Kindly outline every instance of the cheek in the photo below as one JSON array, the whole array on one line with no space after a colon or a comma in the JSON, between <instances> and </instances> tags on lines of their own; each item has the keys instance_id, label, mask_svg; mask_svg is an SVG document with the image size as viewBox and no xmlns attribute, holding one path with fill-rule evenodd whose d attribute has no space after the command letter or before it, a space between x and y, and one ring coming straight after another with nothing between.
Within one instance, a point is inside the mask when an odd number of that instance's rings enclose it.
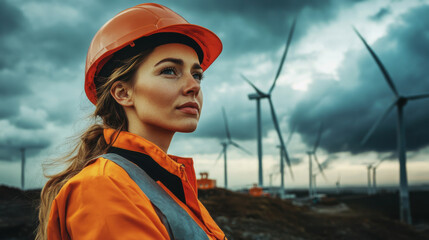
<instances>
[{"instance_id":1,"label":"cheek","mask_svg":"<svg viewBox=\"0 0 429 240\"><path fill-rule=\"evenodd\" d=\"M135 87L135 99L136 107L139 108L138 104L146 109L143 111L153 111L167 110L169 106L174 105L174 101L177 97L174 90L171 86L160 84L143 84Z\"/></svg>"},{"instance_id":2,"label":"cheek","mask_svg":"<svg viewBox=\"0 0 429 240\"><path fill-rule=\"evenodd\" d=\"M201 110L203 106L203 95L202 91L200 91L197 97L197 101L201 104L200 105Z\"/></svg>"}]
</instances>

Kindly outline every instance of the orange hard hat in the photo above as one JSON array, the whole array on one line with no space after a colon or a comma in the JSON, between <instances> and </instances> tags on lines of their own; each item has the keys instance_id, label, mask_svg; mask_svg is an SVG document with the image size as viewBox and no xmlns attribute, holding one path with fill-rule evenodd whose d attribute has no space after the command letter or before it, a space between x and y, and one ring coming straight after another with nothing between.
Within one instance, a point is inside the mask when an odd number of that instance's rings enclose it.
<instances>
[{"instance_id":1,"label":"orange hard hat","mask_svg":"<svg viewBox=\"0 0 429 240\"><path fill-rule=\"evenodd\" d=\"M191 41L197 44L199 49L203 53L199 56L202 69L206 70L214 61L218 57L222 50L222 44L219 38L212 32L206 28L188 23L185 19L165 6L153 3L143 3L125 10L116 15L101 27L92 40L87 55L85 70L85 91L88 98L95 105L97 101L96 88L94 81L94 76L99 73L103 66L112 58L114 53L128 46L134 47L136 40L156 34L163 33L170 33L179 34L191 39Z\"/></svg>"}]
</instances>

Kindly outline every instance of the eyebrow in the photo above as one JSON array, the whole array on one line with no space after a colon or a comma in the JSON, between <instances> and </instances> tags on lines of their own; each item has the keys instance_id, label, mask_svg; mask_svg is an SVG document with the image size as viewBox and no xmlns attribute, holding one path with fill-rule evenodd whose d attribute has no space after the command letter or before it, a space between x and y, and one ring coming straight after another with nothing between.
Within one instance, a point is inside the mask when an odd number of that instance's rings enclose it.
<instances>
[{"instance_id":1,"label":"eyebrow","mask_svg":"<svg viewBox=\"0 0 429 240\"><path fill-rule=\"evenodd\" d=\"M175 64L183 66L184 64L184 63L182 59L172 58L165 58L154 65L155 67L163 63L167 62L171 62ZM192 69L202 69L202 68L199 63L194 63L192 67Z\"/></svg>"}]
</instances>

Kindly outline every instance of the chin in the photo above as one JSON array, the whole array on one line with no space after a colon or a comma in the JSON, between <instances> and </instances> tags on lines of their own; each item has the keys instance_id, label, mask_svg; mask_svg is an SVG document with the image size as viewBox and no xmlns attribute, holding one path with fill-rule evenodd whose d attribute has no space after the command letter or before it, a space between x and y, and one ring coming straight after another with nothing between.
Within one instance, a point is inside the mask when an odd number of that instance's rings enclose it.
<instances>
[{"instance_id":1,"label":"chin","mask_svg":"<svg viewBox=\"0 0 429 240\"><path fill-rule=\"evenodd\" d=\"M176 130L177 132L188 133L194 132L196 130L198 123L199 122L189 122L187 123L182 124L179 126L177 126Z\"/></svg>"},{"instance_id":2,"label":"chin","mask_svg":"<svg viewBox=\"0 0 429 240\"><path fill-rule=\"evenodd\" d=\"M186 127L178 129L177 132L188 133L194 132L196 130L197 126L188 126L190 127Z\"/></svg>"}]
</instances>

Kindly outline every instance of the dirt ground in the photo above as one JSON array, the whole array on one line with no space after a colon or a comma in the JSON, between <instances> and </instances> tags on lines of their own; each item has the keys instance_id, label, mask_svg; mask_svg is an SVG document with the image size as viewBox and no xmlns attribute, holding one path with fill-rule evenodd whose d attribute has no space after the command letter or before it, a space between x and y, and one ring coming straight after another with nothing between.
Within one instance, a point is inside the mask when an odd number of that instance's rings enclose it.
<instances>
[{"instance_id":1,"label":"dirt ground","mask_svg":"<svg viewBox=\"0 0 429 240\"><path fill-rule=\"evenodd\" d=\"M24 240L36 238L33 232L37 225L37 207L39 200L40 190L32 190L24 192L18 189L0 186L0 240Z\"/></svg>"},{"instance_id":2,"label":"dirt ground","mask_svg":"<svg viewBox=\"0 0 429 240\"><path fill-rule=\"evenodd\" d=\"M215 220L224 231L229 240L247 239L251 240L264 239L296 240L301 239L345 239L349 240L362 239L413 239L418 240L429 239L429 209L427 205L429 198L429 192L411 192L411 203L414 225L410 226L398 222L397 193L386 193L373 196L350 194L331 196L316 204L311 204L304 200L283 200L266 197L252 197L244 193L238 193L220 189L199 191L199 196ZM34 239L33 232L37 223L36 208L40 190L27 191L23 192L17 189L0 186L0 239Z\"/></svg>"},{"instance_id":3,"label":"dirt ground","mask_svg":"<svg viewBox=\"0 0 429 240\"><path fill-rule=\"evenodd\" d=\"M400 223L396 214L399 210L395 204L395 194L383 194L375 196L359 195L341 195L336 198L328 197L316 205L303 201L282 200L265 197L252 197L246 194L227 191L220 189L206 191L200 191L200 198L230 240L249 239L255 240L260 239L340 239L355 240L368 239L416 239L429 239L429 214L427 206L429 198L429 193L415 194L414 199L418 200L422 207L418 216L419 223L415 226L410 226Z\"/></svg>"}]
</instances>

